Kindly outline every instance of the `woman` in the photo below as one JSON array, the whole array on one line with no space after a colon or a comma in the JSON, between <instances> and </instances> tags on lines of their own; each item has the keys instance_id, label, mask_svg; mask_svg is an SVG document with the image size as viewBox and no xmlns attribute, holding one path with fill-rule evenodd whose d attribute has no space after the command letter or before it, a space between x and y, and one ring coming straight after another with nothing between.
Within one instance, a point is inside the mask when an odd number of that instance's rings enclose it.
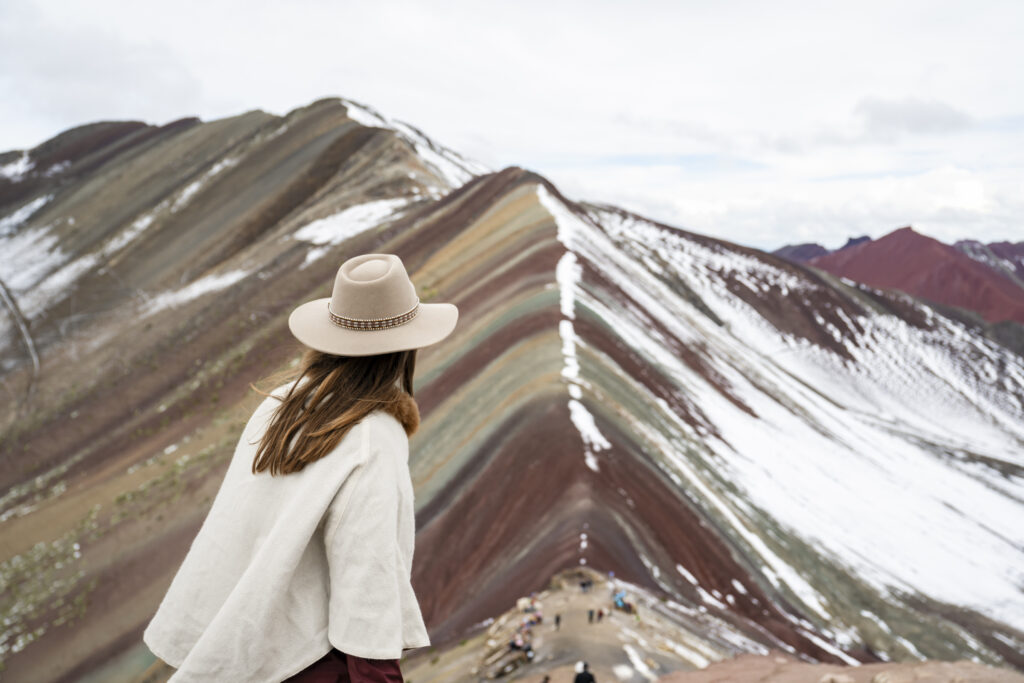
<instances>
[{"instance_id":1,"label":"woman","mask_svg":"<svg viewBox=\"0 0 1024 683\"><path fill-rule=\"evenodd\" d=\"M335 681L403 681L398 663L403 650L430 645L411 581L415 526L412 485L408 465L408 438L420 424L412 386L416 349L444 340L453 330L459 313L455 305L421 303L400 259L392 254L366 254L349 259L339 267L331 297L300 304L289 316L289 330L307 348L294 378L268 394L247 423L210 511L143 637L154 654L177 669L170 681L266 682Z\"/></svg>"}]
</instances>

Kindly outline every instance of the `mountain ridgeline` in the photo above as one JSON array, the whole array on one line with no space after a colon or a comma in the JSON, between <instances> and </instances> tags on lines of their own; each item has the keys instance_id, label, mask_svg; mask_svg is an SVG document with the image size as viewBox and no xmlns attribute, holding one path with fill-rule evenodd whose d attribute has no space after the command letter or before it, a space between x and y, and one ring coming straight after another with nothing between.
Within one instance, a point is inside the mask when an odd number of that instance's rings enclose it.
<instances>
[{"instance_id":1,"label":"mountain ridgeline","mask_svg":"<svg viewBox=\"0 0 1024 683\"><path fill-rule=\"evenodd\" d=\"M0 154L0 257L3 407L0 452L0 578L2 582L0 658L11 681L127 676L151 662L140 636L207 512L246 419L262 398L249 384L295 362L301 350L286 328L287 314L300 302L328 295L338 264L357 253L399 254L425 301L451 301L460 308L460 324L446 341L420 351L415 392L424 421L410 443L418 523L413 581L435 646L456 642L564 569L584 565L642 588L682 615L703 656L680 656L680 668L696 668L735 653L779 651L827 663L959 658L1024 669L1024 359L983 321L953 314L905 294L873 288L804 264L650 220L610 205L571 201L543 176L521 167L491 170L430 139L419 129L344 98L327 98L280 116L258 111L207 122L189 118L158 127L136 122L95 123L66 131L35 149Z\"/></svg>"},{"instance_id":2,"label":"mountain ridgeline","mask_svg":"<svg viewBox=\"0 0 1024 683\"><path fill-rule=\"evenodd\" d=\"M977 240L959 240L951 246L919 233L907 225L874 241L866 236L851 239L834 252L814 243L785 246L772 252L793 261L807 263L819 269L875 287L898 290L926 300L934 305L947 307L946 313L955 316L980 316L981 320L992 324L993 332L1019 350L1024 341L1020 336L1020 325L1000 325L1004 321L1024 322L1024 242L994 242L986 244Z\"/></svg>"}]
</instances>

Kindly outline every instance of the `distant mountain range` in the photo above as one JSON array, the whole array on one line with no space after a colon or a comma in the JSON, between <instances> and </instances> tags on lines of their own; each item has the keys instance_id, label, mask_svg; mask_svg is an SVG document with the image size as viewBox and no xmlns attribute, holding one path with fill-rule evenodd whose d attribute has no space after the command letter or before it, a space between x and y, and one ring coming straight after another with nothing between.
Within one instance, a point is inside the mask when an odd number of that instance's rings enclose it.
<instances>
[{"instance_id":1,"label":"distant mountain range","mask_svg":"<svg viewBox=\"0 0 1024 683\"><path fill-rule=\"evenodd\" d=\"M572 200L541 174L516 166L492 170L364 104L331 96L280 116L257 110L209 122L191 118L160 126L124 121L91 123L63 132L36 148L0 154L0 645L4 681L131 680L153 661L140 636L204 518L246 421L261 399L249 384L295 362L301 350L287 330L287 316L298 303L328 294L339 263L356 253L398 253L425 301L451 301L461 310L453 335L419 354L415 394L424 419L410 446L418 523L413 580L433 642L450 665L459 647L560 571L584 565L614 578L667 619L663 634L681 647L655 654L664 640L616 619L610 639L627 639L601 661L610 670L648 681L647 660L667 671L698 668L738 653L786 652L797 658L835 663L964 658L1024 670L1024 326L1001 322L645 218L612 205ZM995 282L996 270L955 248L893 250L899 267L948 258L972 282ZM993 310L1013 311L1007 289L991 284ZM880 239L818 258L835 258L886 245ZM909 231L892 239L930 245Z\"/></svg>"},{"instance_id":2,"label":"distant mountain range","mask_svg":"<svg viewBox=\"0 0 1024 683\"><path fill-rule=\"evenodd\" d=\"M961 240L950 246L905 226L874 241L866 236L850 240L837 250L830 251L815 243L788 245L773 252L790 260L809 264L833 274L875 287L899 290L932 302L974 311L990 322L1010 320L1024 323L1024 242L994 242L986 244L976 240Z\"/></svg>"}]
</instances>

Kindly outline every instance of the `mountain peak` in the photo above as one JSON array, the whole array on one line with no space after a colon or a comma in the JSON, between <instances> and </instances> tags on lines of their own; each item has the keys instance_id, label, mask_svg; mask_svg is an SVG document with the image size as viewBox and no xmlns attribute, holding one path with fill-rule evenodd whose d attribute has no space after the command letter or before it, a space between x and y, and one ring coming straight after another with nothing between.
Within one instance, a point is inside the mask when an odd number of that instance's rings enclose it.
<instances>
[{"instance_id":1,"label":"mountain peak","mask_svg":"<svg viewBox=\"0 0 1024 683\"><path fill-rule=\"evenodd\" d=\"M937 242L935 239L917 231L912 227L908 225L894 230L879 238L875 241L880 241L884 239L922 240Z\"/></svg>"},{"instance_id":2,"label":"mountain peak","mask_svg":"<svg viewBox=\"0 0 1024 683\"><path fill-rule=\"evenodd\" d=\"M989 321L1013 319L1024 323L1024 289L1005 273L967 255L964 251L918 232L908 225L893 231L878 239L811 259L810 264L836 275L854 280L877 288L894 289L935 302L976 311Z\"/></svg>"}]
</instances>

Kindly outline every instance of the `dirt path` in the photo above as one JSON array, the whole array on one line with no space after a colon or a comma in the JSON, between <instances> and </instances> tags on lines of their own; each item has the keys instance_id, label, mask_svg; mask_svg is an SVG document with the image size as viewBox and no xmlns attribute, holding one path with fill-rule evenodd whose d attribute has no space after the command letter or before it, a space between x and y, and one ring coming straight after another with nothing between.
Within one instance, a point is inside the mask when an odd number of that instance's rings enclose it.
<instances>
[{"instance_id":1,"label":"dirt path","mask_svg":"<svg viewBox=\"0 0 1024 683\"><path fill-rule=\"evenodd\" d=\"M541 606L544 621L531 627L534 657L532 662L500 680L540 683L547 674L552 683L573 681L575 662L585 660L598 681L615 681L621 683L647 683L668 672L692 670L696 668L669 648L659 644L658 633L666 627L657 615L640 609L638 616L612 609L611 586L595 572L593 585L586 593L573 584L541 592L535 595ZM403 664L406 680L415 683L432 683L487 680L488 669L480 666L488 652L505 649L519 622L530 615L511 609L486 630L447 650L433 653L418 654ZM599 622L596 615L598 609L605 609L605 615ZM555 629L555 614L561 614L560 628ZM592 622L588 615L590 609L596 613Z\"/></svg>"},{"instance_id":2,"label":"dirt path","mask_svg":"<svg viewBox=\"0 0 1024 683\"><path fill-rule=\"evenodd\" d=\"M970 662L926 662L880 663L853 667L805 662L787 653L772 649L767 655L717 652L707 633L686 622L674 622L640 600L636 616L611 608L614 585L599 573L586 569L595 584L585 593L567 571L554 578L550 589L534 594L543 615L542 622L531 627L534 659L508 674L495 680L522 683L572 683L575 675L574 666L578 660L586 660L598 683L713 683L734 681L756 683L900 683L914 681L938 683L1024 683L1021 673ZM429 648L403 660L402 669L407 683L479 683L500 667L481 665L506 651L518 625L531 615L513 607L463 641L437 650ZM601 609L610 610L601 621L588 619L588 611ZM561 614L560 628L555 629L554 615Z\"/></svg>"}]
</instances>

